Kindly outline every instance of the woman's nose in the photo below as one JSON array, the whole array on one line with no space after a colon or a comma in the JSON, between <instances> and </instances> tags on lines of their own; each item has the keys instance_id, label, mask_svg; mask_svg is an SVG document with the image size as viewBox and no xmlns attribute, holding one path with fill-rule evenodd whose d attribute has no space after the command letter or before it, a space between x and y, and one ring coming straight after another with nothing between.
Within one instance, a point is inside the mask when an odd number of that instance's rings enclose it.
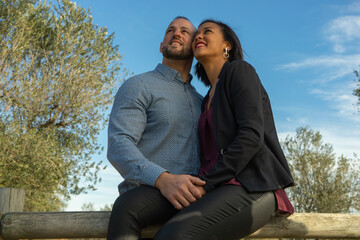
<instances>
[{"instance_id":1,"label":"woman's nose","mask_svg":"<svg viewBox=\"0 0 360 240\"><path fill-rule=\"evenodd\" d=\"M194 39L195 40L202 39L202 35L201 34L197 34Z\"/></svg>"}]
</instances>

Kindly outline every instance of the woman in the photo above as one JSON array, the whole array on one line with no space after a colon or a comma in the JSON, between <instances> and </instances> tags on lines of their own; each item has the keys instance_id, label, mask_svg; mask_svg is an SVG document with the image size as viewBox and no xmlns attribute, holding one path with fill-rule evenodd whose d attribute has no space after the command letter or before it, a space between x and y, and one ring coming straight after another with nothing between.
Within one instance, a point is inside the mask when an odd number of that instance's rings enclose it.
<instances>
[{"instance_id":1,"label":"woman","mask_svg":"<svg viewBox=\"0 0 360 240\"><path fill-rule=\"evenodd\" d=\"M194 55L198 62L196 66L196 74L204 84L211 87L203 102L202 113L199 123L199 130L201 149L201 167L200 176L207 183L199 188L204 196L180 212L165 224L156 235L155 239L238 239L248 235L265 225L277 213L291 214L294 210L283 189L294 184L288 165L280 146L276 133L270 104L268 96L252 66L243 60L242 47L236 35L231 28L221 22L210 20L206 20L200 24L192 45Z\"/></svg>"}]
</instances>

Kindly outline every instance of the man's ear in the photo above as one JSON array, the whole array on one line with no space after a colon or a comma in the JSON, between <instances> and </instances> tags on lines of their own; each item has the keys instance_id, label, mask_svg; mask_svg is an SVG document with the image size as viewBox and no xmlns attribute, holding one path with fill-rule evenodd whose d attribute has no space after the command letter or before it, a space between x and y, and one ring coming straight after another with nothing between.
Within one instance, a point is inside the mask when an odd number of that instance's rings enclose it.
<instances>
[{"instance_id":1,"label":"man's ear","mask_svg":"<svg viewBox=\"0 0 360 240\"><path fill-rule=\"evenodd\" d=\"M162 53L163 42L161 42L160 45L160 53Z\"/></svg>"}]
</instances>

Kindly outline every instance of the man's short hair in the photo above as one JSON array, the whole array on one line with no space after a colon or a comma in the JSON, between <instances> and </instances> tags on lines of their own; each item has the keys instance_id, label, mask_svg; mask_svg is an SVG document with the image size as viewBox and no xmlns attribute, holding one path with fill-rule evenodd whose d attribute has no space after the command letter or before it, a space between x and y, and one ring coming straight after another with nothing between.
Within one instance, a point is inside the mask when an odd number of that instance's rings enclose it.
<instances>
[{"instance_id":1,"label":"man's short hair","mask_svg":"<svg viewBox=\"0 0 360 240\"><path fill-rule=\"evenodd\" d=\"M174 18L173 21L179 19L184 19L190 22L192 22L186 17L182 16L178 16Z\"/></svg>"}]
</instances>

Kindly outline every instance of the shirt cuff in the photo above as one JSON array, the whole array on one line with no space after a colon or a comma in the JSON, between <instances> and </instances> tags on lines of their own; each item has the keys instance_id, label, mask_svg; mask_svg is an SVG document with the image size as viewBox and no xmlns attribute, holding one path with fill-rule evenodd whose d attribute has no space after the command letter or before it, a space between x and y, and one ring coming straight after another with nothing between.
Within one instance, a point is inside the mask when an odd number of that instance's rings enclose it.
<instances>
[{"instance_id":1,"label":"shirt cuff","mask_svg":"<svg viewBox=\"0 0 360 240\"><path fill-rule=\"evenodd\" d=\"M158 165L154 164L151 164L147 166L143 171L142 177L143 181L144 184L152 186L155 186L155 183L159 176L164 172L168 171L168 170Z\"/></svg>"}]
</instances>

